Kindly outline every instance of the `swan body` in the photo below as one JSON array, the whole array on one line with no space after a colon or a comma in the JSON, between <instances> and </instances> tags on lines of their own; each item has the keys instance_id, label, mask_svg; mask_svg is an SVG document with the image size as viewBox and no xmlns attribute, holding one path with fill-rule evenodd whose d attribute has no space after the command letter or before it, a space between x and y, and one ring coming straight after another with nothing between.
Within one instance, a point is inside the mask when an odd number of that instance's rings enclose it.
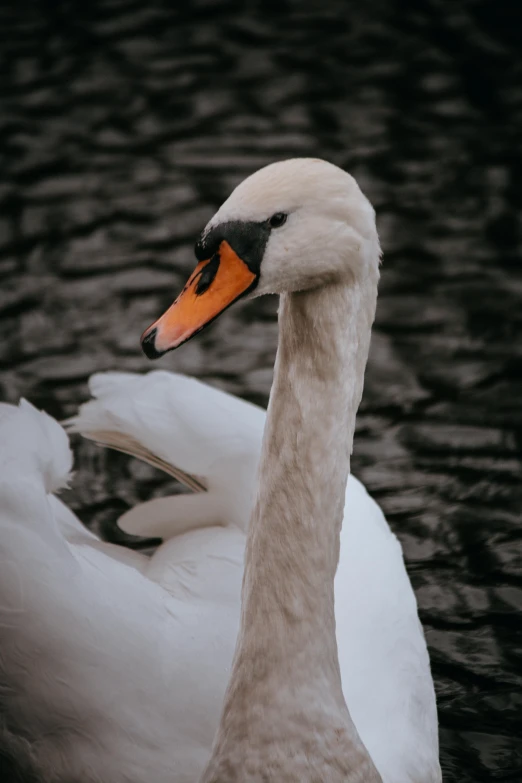
<instances>
[{"instance_id":1,"label":"swan body","mask_svg":"<svg viewBox=\"0 0 522 783\"><path fill-rule=\"evenodd\" d=\"M18 408L4 405L0 415L1 468L0 495L0 680L1 690L0 747L25 773L40 781L145 781L192 783L206 760L220 708L237 630L245 535L235 529L208 527L189 536L180 535L176 556L170 559L167 581L171 591L145 575L145 564L153 569L153 560L120 557L126 551L83 534L78 519L49 492L65 483L71 458L66 435L58 423L24 403Z\"/></svg>"},{"instance_id":2,"label":"swan body","mask_svg":"<svg viewBox=\"0 0 522 783\"><path fill-rule=\"evenodd\" d=\"M149 501L128 512L119 520L123 529L136 534L161 536L165 541L151 558L99 541L53 493L67 482L72 462L66 435L54 420L25 403L0 408L0 746L42 781L144 781L188 783L198 779L209 756L231 670L240 619L240 597L249 517L255 494L266 414L261 409L196 381L172 373L154 372L144 376L117 373L94 376L89 384L94 398L84 405L69 427L95 440L125 450L184 478L201 492ZM340 534L340 557L335 579L335 616L340 673L344 698L364 746L384 783L436 783L440 780L435 699L426 646L400 546L379 508L356 478L350 475L346 489L344 522ZM252 216L259 205L248 205Z\"/></svg>"}]
</instances>

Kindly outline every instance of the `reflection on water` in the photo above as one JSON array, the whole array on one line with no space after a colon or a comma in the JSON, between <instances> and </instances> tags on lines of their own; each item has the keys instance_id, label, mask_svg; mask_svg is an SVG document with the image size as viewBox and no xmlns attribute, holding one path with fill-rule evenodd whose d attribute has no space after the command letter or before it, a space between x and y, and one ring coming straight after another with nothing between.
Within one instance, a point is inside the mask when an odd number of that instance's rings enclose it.
<instances>
[{"instance_id":1,"label":"reflection on water","mask_svg":"<svg viewBox=\"0 0 522 783\"><path fill-rule=\"evenodd\" d=\"M446 5L437 0L358 3L356 12L341 0L320 4L307 0L274 3L210 2L175 4L160 1L110 0L81 4L66 0L52 4L20 2L0 11L3 39L0 51L0 249L1 399L15 400L22 394L59 417L72 413L86 396L87 375L100 369L150 370L137 345L140 332L168 303L193 264L192 242L215 208L241 178L268 161L298 155L323 156L351 170L376 206L385 254L376 327L352 466L381 504L402 541L430 647L439 700L442 763L447 783L521 780L521 670L522 544L520 471L522 335L521 206L522 67L516 57L522 19L514 4L481 1ZM160 362L164 366L190 373L258 402L266 403L277 336L274 300L237 306L196 340ZM70 499L82 518L103 529L128 504L169 490L169 482L146 467L78 442L77 477Z\"/></svg>"}]
</instances>

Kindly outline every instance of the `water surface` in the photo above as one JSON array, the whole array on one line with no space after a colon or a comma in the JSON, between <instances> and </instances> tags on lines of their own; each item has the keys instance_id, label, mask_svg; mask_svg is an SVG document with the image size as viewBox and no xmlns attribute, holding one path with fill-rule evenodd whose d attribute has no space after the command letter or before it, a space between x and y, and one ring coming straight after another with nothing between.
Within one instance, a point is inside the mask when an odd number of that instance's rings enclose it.
<instances>
[{"instance_id":1,"label":"water surface","mask_svg":"<svg viewBox=\"0 0 522 783\"><path fill-rule=\"evenodd\" d=\"M194 263L192 244L201 228L238 180L273 159L305 155L326 157L353 172L376 207L384 254L377 318L352 467L380 503L402 543L429 645L438 695L442 765L446 783L522 780L522 560L521 489L522 381L521 152L522 120L521 15L513 2L370 1L354 5L339 1L177 3L127 0L46 3L21 0L1 9L0 82L0 398L15 401L21 394L59 418L71 414L86 397L88 374L105 369L150 370L137 345L141 331L168 305ZM277 338L275 301L267 299L235 307L198 338L156 365L187 373L266 405ZM76 442L77 475L69 500L82 519L110 535L116 515L138 500L171 491L175 485L147 467Z\"/></svg>"}]
</instances>

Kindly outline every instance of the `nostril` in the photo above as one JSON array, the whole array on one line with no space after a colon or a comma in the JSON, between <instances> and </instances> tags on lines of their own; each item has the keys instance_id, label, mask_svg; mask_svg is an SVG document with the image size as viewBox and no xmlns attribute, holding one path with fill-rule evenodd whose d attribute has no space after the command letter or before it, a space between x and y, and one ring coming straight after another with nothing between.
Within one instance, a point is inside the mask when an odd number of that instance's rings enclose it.
<instances>
[{"instance_id":1,"label":"nostril","mask_svg":"<svg viewBox=\"0 0 522 783\"><path fill-rule=\"evenodd\" d=\"M150 359L155 359L160 357L163 352L157 351L155 345L155 341L157 333L157 328L153 328L148 332L145 333L141 340L141 345L142 349L146 356Z\"/></svg>"}]
</instances>

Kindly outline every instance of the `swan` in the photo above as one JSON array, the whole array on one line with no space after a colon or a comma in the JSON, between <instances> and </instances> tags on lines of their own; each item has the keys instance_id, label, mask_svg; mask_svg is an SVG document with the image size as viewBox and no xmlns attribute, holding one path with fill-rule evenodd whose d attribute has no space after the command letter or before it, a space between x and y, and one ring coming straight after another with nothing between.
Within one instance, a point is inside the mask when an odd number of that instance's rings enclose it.
<instances>
[{"instance_id":1,"label":"swan","mask_svg":"<svg viewBox=\"0 0 522 783\"><path fill-rule=\"evenodd\" d=\"M295 743L307 742L326 716L342 733L331 756L361 779L389 783L433 783L440 780L435 697L426 646L400 547L378 507L352 475L346 484L355 413L361 391L376 293L379 251L373 210L351 177L326 162L304 159L274 164L241 183L210 222L196 247L199 263L178 301L143 337L144 350L153 357L190 338L237 298L272 291L282 294L280 317L282 330L266 436L261 450L265 413L255 406L182 376L159 371L143 376L113 373L91 378L92 398L68 426L90 438L133 454L179 477L199 493L146 502L122 517L121 526L133 533L161 535L165 540L151 559L97 540L54 494L69 478L72 460L66 434L57 422L26 403L0 408L0 744L8 756L41 781L195 781L203 772L208 783L228 764L283 764L278 780L295 780L299 752L292 762L282 756ZM311 521L314 508L322 523L296 535L297 520ZM325 737L319 732L312 763L324 763ZM304 587L294 569L293 557L310 566ZM266 670L270 692L244 672L261 675ZM240 599L244 557L246 566L240 636ZM332 591L340 534L340 557L335 579L335 621ZM269 497L281 514L265 514ZM237 737L242 715L250 733ZM254 620L262 616L268 623L261 634ZM252 522L247 524L257 486ZM328 297L338 293L344 307ZM260 485L255 477L261 454ZM285 698L271 700L278 688Z\"/></svg>"}]
</instances>

